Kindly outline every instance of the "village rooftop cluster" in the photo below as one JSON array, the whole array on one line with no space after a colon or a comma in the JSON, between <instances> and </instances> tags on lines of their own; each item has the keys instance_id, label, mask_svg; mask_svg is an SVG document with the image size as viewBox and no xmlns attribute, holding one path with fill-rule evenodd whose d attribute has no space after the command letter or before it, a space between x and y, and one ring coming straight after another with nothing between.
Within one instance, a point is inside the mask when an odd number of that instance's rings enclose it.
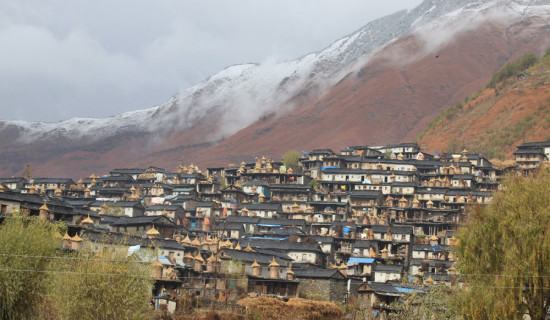
<instances>
[{"instance_id":1,"label":"village rooftop cluster","mask_svg":"<svg viewBox=\"0 0 550 320\"><path fill-rule=\"evenodd\" d=\"M414 142L383 146L351 146L337 153L329 149L320 149L301 154L299 165L293 168L261 155L253 161L201 170L193 164L177 166L175 173L158 167L114 169L106 176L93 175L77 180L58 178L0 178L0 217L14 211L25 212L48 221L63 221L68 228L62 244L64 250L80 250L86 243L93 251L120 250L132 253L132 257L151 264L155 283L153 295L159 304L167 304L169 310L174 311L179 297L186 292L206 298L231 300L238 296L317 297L325 300L342 302L354 295L361 306L374 312L390 313L396 309L395 302L403 294L418 292L436 282L460 286L461 280L456 267L455 247L458 241L453 234L464 220L468 205L489 203L505 171L522 172L533 170L550 159L550 143L523 143L515 153L517 166L497 169L483 155L467 152L432 155L424 152Z\"/></svg>"}]
</instances>

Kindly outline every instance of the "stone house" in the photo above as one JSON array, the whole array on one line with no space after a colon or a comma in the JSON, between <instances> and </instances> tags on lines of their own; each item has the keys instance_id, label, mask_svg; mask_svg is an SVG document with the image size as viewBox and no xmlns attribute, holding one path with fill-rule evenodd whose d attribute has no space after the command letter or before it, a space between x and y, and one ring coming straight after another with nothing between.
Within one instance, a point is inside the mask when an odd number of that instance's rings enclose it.
<instances>
[{"instance_id":1,"label":"stone house","mask_svg":"<svg viewBox=\"0 0 550 320\"><path fill-rule=\"evenodd\" d=\"M347 270L347 276L357 276L370 277L372 273L373 267L375 263L375 258L357 257L352 257L346 262Z\"/></svg>"},{"instance_id":2,"label":"stone house","mask_svg":"<svg viewBox=\"0 0 550 320\"><path fill-rule=\"evenodd\" d=\"M152 229L157 230L158 234L157 233L158 238L172 238L176 230L180 229L181 227L176 225L170 218L160 215L162 216L152 216L130 217L121 217L111 224L110 228L112 231L135 236L146 236L148 231Z\"/></svg>"},{"instance_id":3,"label":"stone house","mask_svg":"<svg viewBox=\"0 0 550 320\"><path fill-rule=\"evenodd\" d=\"M237 207L237 211L243 215L243 209L246 208L247 214L249 216L265 218L277 218L280 212L282 212L282 208L281 204L277 203L243 203Z\"/></svg>"},{"instance_id":4,"label":"stone house","mask_svg":"<svg viewBox=\"0 0 550 320\"><path fill-rule=\"evenodd\" d=\"M395 288L393 284L387 283L380 283L370 282L362 285L357 291L357 299L359 306L366 314L371 316L376 319L389 319L389 315L398 311L398 309L394 305L402 294Z\"/></svg>"},{"instance_id":5,"label":"stone house","mask_svg":"<svg viewBox=\"0 0 550 320\"><path fill-rule=\"evenodd\" d=\"M70 189L70 187L76 185L72 179L58 178L35 178L28 181L29 182L25 182L21 190L21 193L35 193L39 192L50 196L54 196L57 190L65 191Z\"/></svg>"},{"instance_id":6,"label":"stone house","mask_svg":"<svg viewBox=\"0 0 550 320\"><path fill-rule=\"evenodd\" d=\"M400 281L402 276L403 270L403 265L395 264L379 264L375 264L373 269L374 277L374 282L380 283L384 283L390 281Z\"/></svg>"},{"instance_id":7,"label":"stone house","mask_svg":"<svg viewBox=\"0 0 550 320\"><path fill-rule=\"evenodd\" d=\"M347 295L347 278L337 269L302 268L304 269L293 269L295 278L300 282L299 289L301 295L321 296L325 301L344 302Z\"/></svg>"},{"instance_id":8,"label":"stone house","mask_svg":"<svg viewBox=\"0 0 550 320\"><path fill-rule=\"evenodd\" d=\"M18 191L22 190L25 185L27 181L22 177L14 177L10 178L0 178L0 185L4 185L13 191Z\"/></svg>"},{"instance_id":9,"label":"stone house","mask_svg":"<svg viewBox=\"0 0 550 320\"><path fill-rule=\"evenodd\" d=\"M145 212L145 207L138 201L95 201L89 204L89 209L96 212L103 214L114 215L119 216L136 217L143 216Z\"/></svg>"},{"instance_id":10,"label":"stone house","mask_svg":"<svg viewBox=\"0 0 550 320\"><path fill-rule=\"evenodd\" d=\"M149 216L161 216L161 215L169 217L172 221L176 221L185 217L185 212L182 206L176 205L152 205L145 208L144 215Z\"/></svg>"}]
</instances>

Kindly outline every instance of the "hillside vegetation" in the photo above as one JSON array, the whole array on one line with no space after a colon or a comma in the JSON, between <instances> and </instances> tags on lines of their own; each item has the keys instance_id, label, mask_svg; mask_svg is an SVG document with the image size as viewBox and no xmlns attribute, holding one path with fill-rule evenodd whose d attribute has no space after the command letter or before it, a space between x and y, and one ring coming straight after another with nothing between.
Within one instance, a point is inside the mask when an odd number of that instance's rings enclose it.
<instances>
[{"instance_id":1,"label":"hillside vegetation","mask_svg":"<svg viewBox=\"0 0 550 320\"><path fill-rule=\"evenodd\" d=\"M473 94L455 105L448 107L429 123L428 128L417 136L415 140L421 147L429 152L437 151L442 152L455 152L466 149L472 152L481 153L491 159L512 159L516 146L526 141L550 141L550 50L549 48L539 60L534 54L527 54L517 61L511 62L495 73L490 81L484 89Z\"/></svg>"}]
</instances>

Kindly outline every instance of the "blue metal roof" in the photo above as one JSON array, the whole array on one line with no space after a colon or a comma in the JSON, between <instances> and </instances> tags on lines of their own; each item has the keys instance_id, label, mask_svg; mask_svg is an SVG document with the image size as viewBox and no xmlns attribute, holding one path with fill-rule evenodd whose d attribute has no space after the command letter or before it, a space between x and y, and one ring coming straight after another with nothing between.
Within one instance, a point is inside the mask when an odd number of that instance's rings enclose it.
<instances>
[{"instance_id":1,"label":"blue metal roof","mask_svg":"<svg viewBox=\"0 0 550 320\"><path fill-rule=\"evenodd\" d=\"M347 265L350 266L356 265L361 263L366 264L373 263L375 259L373 258L359 258L353 257L348 261Z\"/></svg>"}]
</instances>

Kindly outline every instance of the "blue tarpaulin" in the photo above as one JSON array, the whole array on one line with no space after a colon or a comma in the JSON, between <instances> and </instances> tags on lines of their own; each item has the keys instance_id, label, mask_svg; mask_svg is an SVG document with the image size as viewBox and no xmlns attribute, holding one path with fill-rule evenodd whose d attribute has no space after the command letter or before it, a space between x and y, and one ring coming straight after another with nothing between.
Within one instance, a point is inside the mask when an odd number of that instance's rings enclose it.
<instances>
[{"instance_id":1,"label":"blue tarpaulin","mask_svg":"<svg viewBox=\"0 0 550 320\"><path fill-rule=\"evenodd\" d=\"M340 167L338 166L323 166L322 169L322 171L325 171L327 169L340 169Z\"/></svg>"},{"instance_id":2,"label":"blue tarpaulin","mask_svg":"<svg viewBox=\"0 0 550 320\"><path fill-rule=\"evenodd\" d=\"M399 287L395 287L396 290L402 293L416 293L414 292L424 293L424 291L420 290L413 289L409 288Z\"/></svg>"}]
</instances>

